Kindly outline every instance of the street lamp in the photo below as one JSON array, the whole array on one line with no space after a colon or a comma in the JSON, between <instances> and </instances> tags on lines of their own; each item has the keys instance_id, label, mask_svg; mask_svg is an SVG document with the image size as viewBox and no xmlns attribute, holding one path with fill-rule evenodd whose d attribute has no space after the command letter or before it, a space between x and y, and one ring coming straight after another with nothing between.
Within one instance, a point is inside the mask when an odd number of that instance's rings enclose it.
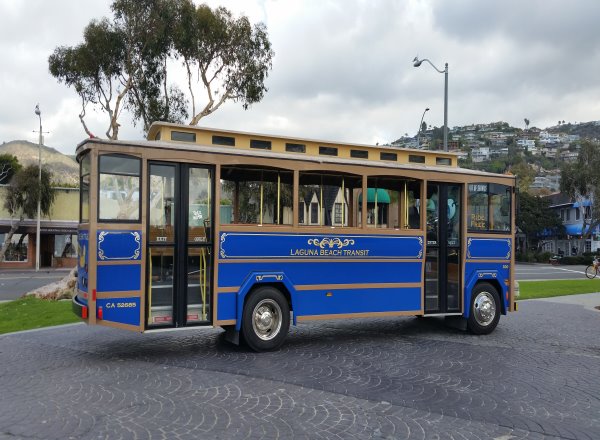
<instances>
[{"instance_id":1,"label":"street lamp","mask_svg":"<svg viewBox=\"0 0 600 440\"><path fill-rule=\"evenodd\" d=\"M41 244L40 237L41 205L41 152L43 140L42 137L42 133L41 112L39 108L39 104L37 104L35 108L35 113L39 118L39 138L38 161L38 181L39 189L38 187L37 214L37 219L36 242L36 272L38 272L40 268L40 248Z\"/></svg>"},{"instance_id":2,"label":"street lamp","mask_svg":"<svg viewBox=\"0 0 600 440\"><path fill-rule=\"evenodd\" d=\"M426 108L423 113L422 116L419 126L418 130L417 139L418 145L417 145L420 149L420 134L425 113L431 109L427 108Z\"/></svg>"},{"instance_id":3,"label":"street lamp","mask_svg":"<svg viewBox=\"0 0 600 440\"><path fill-rule=\"evenodd\" d=\"M428 62L437 72L445 74L445 81L444 104L444 151L448 151L448 128L447 124L448 106L448 63L445 63L445 69L443 70L438 69L433 63L427 59L418 60L418 56L414 58L413 62L414 67L419 67L422 63L424 61Z\"/></svg>"}]
</instances>

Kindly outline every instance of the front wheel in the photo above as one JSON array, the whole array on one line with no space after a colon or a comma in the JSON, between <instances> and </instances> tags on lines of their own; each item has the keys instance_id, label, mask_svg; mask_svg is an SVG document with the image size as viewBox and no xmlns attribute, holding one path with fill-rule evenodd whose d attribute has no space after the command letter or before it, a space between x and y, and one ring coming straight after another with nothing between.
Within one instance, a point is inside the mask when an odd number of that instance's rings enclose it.
<instances>
[{"instance_id":1,"label":"front wheel","mask_svg":"<svg viewBox=\"0 0 600 440\"><path fill-rule=\"evenodd\" d=\"M596 277L597 275L597 270L595 266L593 265L588 265L585 270L585 274L587 278L592 279Z\"/></svg>"},{"instance_id":2,"label":"front wheel","mask_svg":"<svg viewBox=\"0 0 600 440\"><path fill-rule=\"evenodd\" d=\"M284 295L276 288L269 286L265 286L259 288L250 295L244 307L242 325L242 330L243 336L248 346L256 352L274 350L280 347L283 343L288 333L290 321L289 305Z\"/></svg>"},{"instance_id":3,"label":"front wheel","mask_svg":"<svg viewBox=\"0 0 600 440\"><path fill-rule=\"evenodd\" d=\"M496 289L490 283L480 283L473 289L471 297L471 309L467 324L469 330L475 334L489 334L494 330L498 323L501 311L500 306L499 295Z\"/></svg>"}]
</instances>

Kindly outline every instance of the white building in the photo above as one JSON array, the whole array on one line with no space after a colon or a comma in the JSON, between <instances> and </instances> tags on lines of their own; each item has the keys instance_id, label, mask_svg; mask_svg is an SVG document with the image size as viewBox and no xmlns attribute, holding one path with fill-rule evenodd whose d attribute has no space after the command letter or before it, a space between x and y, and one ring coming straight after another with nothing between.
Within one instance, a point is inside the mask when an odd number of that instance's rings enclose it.
<instances>
[{"instance_id":1,"label":"white building","mask_svg":"<svg viewBox=\"0 0 600 440\"><path fill-rule=\"evenodd\" d=\"M548 144L560 143L560 135L558 134L552 134L546 131L541 131L539 136L540 142Z\"/></svg>"},{"instance_id":2,"label":"white building","mask_svg":"<svg viewBox=\"0 0 600 440\"><path fill-rule=\"evenodd\" d=\"M481 147L473 148L471 152L471 154L473 162L482 162L486 160L489 160L490 156L490 149L489 147L485 147Z\"/></svg>"},{"instance_id":3,"label":"white building","mask_svg":"<svg viewBox=\"0 0 600 440\"><path fill-rule=\"evenodd\" d=\"M526 149L528 151L530 151L530 149L535 148L535 140L531 139L527 139L521 138L516 141L516 145L519 147Z\"/></svg>"}]
</instances>

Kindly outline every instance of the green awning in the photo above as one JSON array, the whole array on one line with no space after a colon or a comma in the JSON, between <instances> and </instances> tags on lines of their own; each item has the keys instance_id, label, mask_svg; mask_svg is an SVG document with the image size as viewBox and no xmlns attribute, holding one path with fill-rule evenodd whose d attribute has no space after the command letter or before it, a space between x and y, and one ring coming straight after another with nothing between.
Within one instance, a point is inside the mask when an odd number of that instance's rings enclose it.
<instances>
[{"instance_id":1,"label":"green awning","mask_svg":"<svg viewBox=\"0 0 600 440\"><path fill-rule=\"evenodd\" d=\"M383 189L379 188L380 189L375 190L375 188L367 188L367 203L375 203L376 195L377 193L377 203L388 204L390 203L390 197L387 191ZM362 194L360 194L358 198L358 203L362 203Z\"/></svg>"}]
</instances>

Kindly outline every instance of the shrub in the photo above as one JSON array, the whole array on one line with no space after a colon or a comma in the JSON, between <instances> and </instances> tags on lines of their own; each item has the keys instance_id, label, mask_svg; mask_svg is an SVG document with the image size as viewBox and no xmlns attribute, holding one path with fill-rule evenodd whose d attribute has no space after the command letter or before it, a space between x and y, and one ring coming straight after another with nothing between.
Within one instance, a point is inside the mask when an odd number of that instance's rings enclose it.
<instances>
[{"instance_id":1,"label":"shrub","mask_svg":"<svg viewBox=\"0 0 600 440\"><path fill-rule=\"evenodd\" d=\"M537 262L544 263L548 263L554 254L551 252L543 252L535 255L535 261Z\"/></svg>"},{"instance_id":2,"label":"shrub","mask_svg":"<svg viewBox=\"0 0 600 440\"><path fill-rule=\"evenodd\" d=\"M580 255L578 256L571 256L563 257L560 261L561 264L570 265L587 265L591 264L592 260L592 258L587 256Z\"/></svg>"},{"instance_id":3,"label":"shrub","mask_svg":"<svg viewBox=\"0 0 600 440\"><path fill-rule=\"evenodd\" d=\"M523 253L522 252L518 253L515 254L515 258L517 261L524 262L535 262L535 255L532 251L527 251Z\"/></svg>"}]
</instances>

